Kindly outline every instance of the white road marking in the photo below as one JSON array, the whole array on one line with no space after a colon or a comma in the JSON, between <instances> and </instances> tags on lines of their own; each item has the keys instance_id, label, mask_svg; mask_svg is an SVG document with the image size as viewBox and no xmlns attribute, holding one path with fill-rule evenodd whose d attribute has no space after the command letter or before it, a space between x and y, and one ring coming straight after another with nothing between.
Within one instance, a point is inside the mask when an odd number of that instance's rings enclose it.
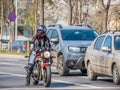
<instances>
[{"instance_id":1,"label":"white road marking","mask_svg":"<svg viewBox=\"0 0 120 90\"><path fill-rule=\"evenodd\" d=\"M30 88L12 88L0 89L1 90L88 90L88 88L84 87L71 87L73 88L69 87L65 87L53 88L54 87L45 88L41 87L37 88L32 88L28 87ZM91 90L90 88L89 90ZM92 90L93 90L93 89L92 88ZM108 88L108 90L109 90L109 89Z\"/></svg>"},{"instance_id":2,"label":"white road marking","mask_svg":"<svg viewBox=\"0 0 120 90\"><path fill-rule=\"evenodd\" d=\"M26 66L24 64L12 63L0 62L0 65L11 65L14 66L12 65L19 66Z\"/></svg>"},{"instance_id":3,"label":"white road marking","mask_svg":"<svg viewBox=\"0 0 120 90\"><path fill-rule=\"evenodd\" d=\"M48 88L46 89L72 89L70 88L79 89L84 89L86 88L89 89L87 88L92 89L107 89L105 90L114 89L119 89L120 87L99 87L91 85L83 84L81 84L73 82L66 81L54 79L52 79L52 82L60 82L70 84L72 84L76 85L71 87L67 87L53 88L55 87ZM10 88L6 89L6 90L10 89L8 90L12 89L10 90L19 90L17 89L24 90L33 90L36 89L34 90L38 89L42 89L42 90L47 88L32 88L33 89L29 88ZM0 72L0 74L5 74L13 76L22 77L26 77L26 75L18 74L10 73L4 72ZM81 86L83 87L80 87ZM4 88L4 90L5 90L5 89Z\"/></svg>"},{"instance_id":4,"label":"white road marking","mask_svg":"<svg viewBox=\"0 0 120 90\"><path fill-rule=\"evenodd\" d=\"M68 90L98 90L96 89L100 90L104 89L102 90L120 90L120 87L106 87L96 88L82 87L75 87L77 86L71 87L57 87L59 88L53 87L46 88L44 87L37 87L39 88L33 87L31 87L27 86L29 87L17 88L8 88L0 89L1 90L65 90L63 89Z\"/></svg>"},{"instance_id":5,"label":"white road marking","mask_svg":"<svg viewBox=\"0 0 120 90\"><path fill-rule=\"evenodd\" d=\"M10 73L4 72L0 72L0 74L4 74L12 76L23 77L25 77L25 75L19 74Z\"/></svg>"}]
</instances>

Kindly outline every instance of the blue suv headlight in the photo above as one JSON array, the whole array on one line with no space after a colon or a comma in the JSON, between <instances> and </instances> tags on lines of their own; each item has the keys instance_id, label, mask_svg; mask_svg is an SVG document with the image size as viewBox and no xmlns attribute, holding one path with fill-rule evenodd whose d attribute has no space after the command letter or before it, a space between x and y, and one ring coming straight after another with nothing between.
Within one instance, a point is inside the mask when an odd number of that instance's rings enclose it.
<instances>
[{"instance_id":1,"label":"blue suv headlight","mask_svg":"<svg viewBox=\"0 0 120 90\"><path fill-rule=\"evenodd\" d=\"M70 52L79 53L80 52L80 48L78 47L69 46L68 49Z\"/></svg>"}]
</instances>

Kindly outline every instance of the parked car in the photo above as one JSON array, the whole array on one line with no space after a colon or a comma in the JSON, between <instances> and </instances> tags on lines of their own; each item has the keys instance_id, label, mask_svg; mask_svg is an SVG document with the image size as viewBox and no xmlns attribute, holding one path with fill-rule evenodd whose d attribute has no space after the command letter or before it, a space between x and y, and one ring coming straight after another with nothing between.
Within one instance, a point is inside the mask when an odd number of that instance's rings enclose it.
<instances>
[{"instance_id":1,"label":"parked car","mask_svg":"<svg viewBox=\"0 0 120 90\"><path fill-rule=\"evenodd\" d=\"M51 42L52 47L54 50L53 52L52 50L52 55L53 53L56 57L56 60L53 60L53 65L55 65L58 71L59 75L67 75L69 74L69 70L74 70L78 69L81 70L82 73L86 73L86 71L84 63L84 58L86 50L86 49L91 43L98 35L98 34L95 29L94 31L92 28L91 28L87 26L82 25L78 26L67 26L63 27L62 25L51 25L48 27L47 34L47 35Z\"/></svg>"},{"instance_id":2,"label":"parked car","mask_svg":"<svg viewBox=\"0 0 120 90\"><path fill-rule=\"evenodd\" d=\"M3 39L1 40L0 41L1 43L2 41L2 50L7 50L8 46L8 40L4 39Z\"/></svg>"},{"instance_id":3,"label":"parked car","mask_svg":"<svg viewBox=\"0 0 120 90\"><path fill-rule=\"evenodd\" d=\"M27 48L27 41L19 40L14 41L11 45L11 51L14 51L19 53L22 52L26 52Z\"/></svg>"},{"instance_id":4,"label":"parked car","mask_svg":"<svg viewBox=\"0 0 120 90\"><path fill-rule=\"evenodd\" d=\"M87 49L85 57L85 66L87 69L87 73L89 81L90 80L97 80L97 77L100 76L108 76L113 77L113 82L116 84L120 84L120 30L119 32L117 31L110 31L110 32L103 34L96 38L95 40Z\"/></svg>"}]
</instances>

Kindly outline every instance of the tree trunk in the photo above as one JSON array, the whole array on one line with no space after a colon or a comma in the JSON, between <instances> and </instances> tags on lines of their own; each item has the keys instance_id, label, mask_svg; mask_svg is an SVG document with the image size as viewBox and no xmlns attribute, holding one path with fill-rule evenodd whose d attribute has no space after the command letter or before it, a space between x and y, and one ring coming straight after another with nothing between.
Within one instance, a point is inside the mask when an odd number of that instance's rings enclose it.
<instances>
[{"instance_id":1,"label":"tree trunk","mask_svg":"<svg viewBox=\"0 0 120 90\"><path fill-rule=\"evenodd\" d=\"M112 0L108 0L105 6L104 1L105 0L100 0L101 3L104 9L104 14L103 27L103 31L104 33L107 29L107 27L108 15L109 9L111 1Z\"/></svg>"},{"instance_id":2,"label":"tree trunk","mask_svg":"<svg viewBox=\"0 0 120 90\"><path fill-rule=\"evenodd\" d=\"M40 0L40 24L44 25L44 0Z\"/></svg>"},{"instance_id":3,"label":"tree trunk","mask_svg":"<svg viewBox=\"0 0 120 90\"><path fill-rule=\"evenodd\" d=\"M11 27L12 31L11 29L12 37L11 35L12 41L15 41L15 24ZM15 12L14 0L12 0L12 11ZM13 21L12 25L14 23Z\"/></svg>"},{"instance_id":4,"label":"tree trunk","mask_svg":"<svg viewBox=\"0 0 120 90\"><path fill-rule=\"evenodd\" d=\"M107 26L108 16L108 10L104 12L104 16L103 25L103 31L106 31L107 30Z\"/></svg>"},{"instance_id":5,"label":"tree trunk","mask_svg":"<svg viewBox=\"0 0 120 90\"><path fill-rule=\"evenodd\" d=\"M68 0L68 4L69 14L69 25L72 25L72 7L71 0Z\"/></svg>"},{"instance_id":6,"label":"tree trunk","mask_svg":"<svg viewBox=\"0 0 120 90\"><path fill-rule=\"evenodd\" d=\"M34 3L35 11L35 25L33 31L34 29L34 34L38 33L36 31L36 30L38 22L37 21L37 12L38 8L37 10L38 4L38 0L35 0L35 5Z\"/></svg>"},{"instance_id":7,"label":"tree trunk","mask_svg":"<svg viewBox=\"0 0 120 90\"><path fill-rule=\"evenodd\" d=\"M0 36L0 51L2 51L2 38L3 26L3 21L1 21L1 25ZM3 20L3 1L2 0L0 1L1 3L1 20Z\"/></svg>"},{"instance_id":8,"label":"tree trunk","mask_svg":"<svg viewBox=\"0 0 120 90\"><path fill-rule=\"evenodd\" d=\"M82 23L82 2L83 1L79 0L79 8L80 8L79 13L79 17L80 19L79 18L80 21L78 22Z\"/></svg>"}]
</instances>

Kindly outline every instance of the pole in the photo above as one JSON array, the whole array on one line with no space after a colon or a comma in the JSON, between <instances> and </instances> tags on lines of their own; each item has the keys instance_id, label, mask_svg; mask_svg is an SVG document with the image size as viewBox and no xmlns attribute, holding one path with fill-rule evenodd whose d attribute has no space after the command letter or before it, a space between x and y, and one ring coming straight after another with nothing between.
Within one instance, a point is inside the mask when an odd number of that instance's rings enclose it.
<instances>
[{"instance_id":1,"label":"pole","mask_svg":"<svg viewBox=\"0 0 120 90\"><path fill-rule=\"evenodd\" d=\"M2 37L3 25L3 1L1 0L1 29L0 42L0 51L2 51Z\"/></svg>"},{"instance_id":2,"label":"pole","mask_svg":"<svg viewBox=\"0 0 120 90\"><path fill-rule=\"evenodd\" d=\"M18 27L17 23L18 19L17 14L17 7L18 9L17 4L17 0L16 1L16 20L15 24L16 22L15 27L15 40L17 40L17 25Z\"/></svg>"},{"instance_id":3,"label":"pole","mask_svg":"<svg viewBox=\"0 0 120 90\"><path fill-rule=\"evenodd\" d=\"M43 25L44 25L44 0L40 0L40 24Z\"/></svg>"},{"instance_id":4,"label":"pole","mask_svg":"<svg viewBox=\"0 0 120 90\"><path fill-rule=\"evenodd\" d=\"M37 1L35 0L35 23L34 30L34 34L38 33L36 32L37 22Z\"/></svg>"}]
</instances>

